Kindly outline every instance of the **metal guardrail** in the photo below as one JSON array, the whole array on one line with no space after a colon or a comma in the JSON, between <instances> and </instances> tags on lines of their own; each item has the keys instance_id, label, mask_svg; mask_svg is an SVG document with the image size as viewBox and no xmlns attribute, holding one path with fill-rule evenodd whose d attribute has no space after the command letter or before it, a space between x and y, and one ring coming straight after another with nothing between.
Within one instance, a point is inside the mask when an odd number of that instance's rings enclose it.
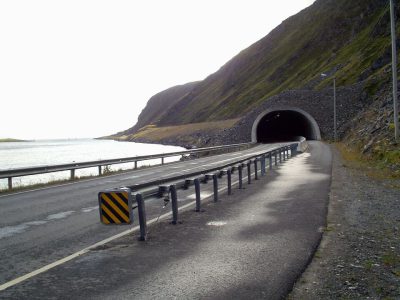
<instances>
[{"instance_id":1,"label":"metal guardrail","mask_svg":"<svg viewBox=\"0 0 400 300\"><path fill-rule=\"evenodd\" d=\"M196 199L196 211L200 211L201 206L200 187L200 183L207 183L210 179L213 182L214 202L218 202L218 179L227 174L228 195L230 195L232 190L232 180L231 175L238 170L239 182L239 189L243 188L243 169L247 170L247 183L251 183L251 167L252 163L255 176L256 181L258 178L258 165L260 164L261 177L266 174L266 163L268 160L269 169L273 169L273 164L277 164L297 154L297 150L300 143L293 143L261 153L256 154L243 159L213 168L175 176L171 176L160 180L155 180L150 182L118 188L131 194L134 207L138 209L138 213L140 229L140 235L139 240L145 240L147 235L147 227L145 207L145 199L152 197L163 197L167 192L168 198L170 198L172 210L172 224L177 224L178 220L178 210L177 189L187 189L194 184ZM112 218L117 218L118 211L114 216L112 208L103 210L99 204L100 220L107 218L110 220L103 224L113 224ZM99 194L99 200L102 194L110 192L111 191L101 191ZM114 189L113 193L119 189Z\"/></svg>"},{"instance_id":2,"label":"metal guardrail","mask_svg":"<svg viewBox=\"0 0 400 300\"><path fill-rule=\"evenodd\" d=\"M63 171L70 171L70 178L75 179L75 170L93 167L98 167L98 172L100 176L102 173L102 167L117 164L128 163L135 162L135 169L138 168L137 162L160 158L163 165L165 157L182 156L207 152L214 152L224 150L231 150L243 148L248 148L254 145L254 143L241 143L237 144L219 146L209 147L166 153L141 156L93 161L89 161L83 162L54 165L38 166L36 167L20 168L4 170L0 170L0 179L8 178L8 187L10 191L12 188L12 178L17 177Z\"/></svg>"}]
</instances>

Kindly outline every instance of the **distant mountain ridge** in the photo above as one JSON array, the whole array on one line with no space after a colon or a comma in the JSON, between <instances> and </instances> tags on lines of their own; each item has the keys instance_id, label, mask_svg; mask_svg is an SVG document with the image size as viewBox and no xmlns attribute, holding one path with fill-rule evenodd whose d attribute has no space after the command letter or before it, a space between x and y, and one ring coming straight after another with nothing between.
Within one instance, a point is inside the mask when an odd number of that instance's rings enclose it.
<instances>
[{"instance_id":1,"label":"distant mountain ridge","mask_svg":"<svg viewBox=\"0 0 400 300\"><path fill-rule=\"evenodd\" d=\"M272 96L291 89L305 89L318 90L331 84L331 78L319 79L322 72L337 78L337 84L343 86L371 79L370 91L373 92L379 84L375 79L385 75L390 64L390 25L388 0L317 0L312 5L284 21L265 37L241 52L218 70L202 81L171 88L152 97L143 110L136 125L128 130L120 133L115 136L131 135L149 125L158 127L233 119L240 118ZM400 15L397 7L397 15Z\"/></svg>"},{"instance_id":2,"label":"distant mountain ridge","mask_svg":"<svg viewBox=\"0 0 400 300\"><path fill-rule=\"evenodd\" d=\"M182 85L175 86L156 94L150 98L147 104L138 117L138 121L133 127L119 133L116 135L123 135L132 134L136 132L141 128L147 125L153 124L157 124L168 111L171 107L179 101L192 90L194 86L198 85L198 82L193 82Z\"/></svg>"}]
</instances>

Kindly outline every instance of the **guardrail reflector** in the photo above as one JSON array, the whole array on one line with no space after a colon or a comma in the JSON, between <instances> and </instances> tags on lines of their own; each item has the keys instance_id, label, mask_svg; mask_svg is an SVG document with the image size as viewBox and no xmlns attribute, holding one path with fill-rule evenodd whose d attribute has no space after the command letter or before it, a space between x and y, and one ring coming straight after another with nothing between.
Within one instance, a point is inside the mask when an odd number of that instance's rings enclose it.
<instances>
[{"instance_id":1,"label":"guardrail reflector","mask_svg":"<svg viewBox=\"0 0 400 300\"><path fill-rule=\"evenodd\" d=\"M99 204L100 220L103 224L110 225L124 225L133 224L132 198L130 189L117 189L115 190L109 190L100 192L98 195Z\"/></svg>"}]
</instances>

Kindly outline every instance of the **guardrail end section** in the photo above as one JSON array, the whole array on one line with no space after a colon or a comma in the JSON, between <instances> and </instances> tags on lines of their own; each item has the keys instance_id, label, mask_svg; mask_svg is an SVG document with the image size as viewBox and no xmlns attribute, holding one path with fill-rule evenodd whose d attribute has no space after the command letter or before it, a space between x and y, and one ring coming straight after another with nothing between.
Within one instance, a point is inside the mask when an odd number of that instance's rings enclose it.
<instances>
[{"instance_id":1,"label":"guardrail end section","mask_svg":"<svg viewBox=\"0 0 400 300\"><path fill-rule=\"evenodd\" d=\"M99 192L98 195L99 208L100 218L100 222L106 225L128 225L133 223L134 219L132 205L132 199L131 190L128 188L120 188L118 189L113 189Z\"/></svg>"}]
</instances>

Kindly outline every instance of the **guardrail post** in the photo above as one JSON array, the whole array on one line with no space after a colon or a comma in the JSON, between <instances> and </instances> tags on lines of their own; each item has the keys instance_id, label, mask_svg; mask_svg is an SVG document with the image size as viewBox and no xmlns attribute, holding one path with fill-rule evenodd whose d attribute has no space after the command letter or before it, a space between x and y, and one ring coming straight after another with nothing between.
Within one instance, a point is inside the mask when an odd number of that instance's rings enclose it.
<instances>
[{"instance_id":1,"label":"guardrail post","mask_svg":"<svg viewBox=\"0 0 400 300\"><path fill-rule=\"evenodd\" d=\"M147 224L146 217L145 206L142 194L138 193L140 194L136 194L136 200L138 208L138 213L140 229L140 235L139 240L141 241L145 241L147 236Z\"/></svg>"},{"instance_id":2,"label":"guardrail post","mask_svg":"<svg viewBox=\"0 0 400 300\"><path fill-rule=\"evenodd\" d=\"M265 176L266 172L266 157L264 153L261 157L261 176Z\"/></svg>"},{"instance_id":3,"label":"guardrail post","mask_svg":"<svg viewBox=\"0 0 400 300\"><path fill-rule=\"evenodd\" d=\"M136 160L134 163L134 169L136 170L138 167L138 163Z\"/></svg>"},{"instance_id":4,"label":"guardrail post","mask_svg":"<svg viewBox=\"0 0 400 300\"><path fill-rule=\"evenodd\" d=\"M164 165L164 157L161 157L161 164Z\"/></svg>"},{"instance_id":5,"label":"guardrail post","mask_svg":"<svg viewBox=\"0 0 400 300\"><path fill-rule=\"evenodd\" d=\"M243 188L242 179L242 173L243 167L241 163L238 167L239 184L239 189L242 189Z\"/></svg>"},{"instance_id":6,"label":"guardrail post","mask_svg":"<svg viewBox=\"0 0 400 300\"><path fill-rule=\"evenodd\" d=\"M70 178L72 181L75 177L75 169L71 169L70 172Z\"/></svg>"},{"instance_id":7,"label":"guardrail post","mask_svg":"<svg viewBox=\"0 0 400 300\"><path fill-rule=\"evenodd\" d=\"M255 180L258 180L258 158L255 158L254 161L255 178Z\"/></svg>"},{"instance_id":8,"label":"guardrail post","mask_svg":"<svg viewBox=\"0 0 400 300\"><path fill-rule=\"evenodd\" d=\"M177 195L176 186L174 185L170 185L171 203L172 209L173 219L171 223L175 225L176 223L177 225L178 215L178 206Z\"/></svg>"},{"instance_id":9,"label":"guardrail post","mask_svg":"<svg viewBox=\"0 0 400 300\"><path fill-rule=\"evenodd\" d=\"M198 212L201 210L201 206L200 189L200 180L197 178L195 178L194 181L195 190L196 200L196 207L195 211Z\"/></svg>"},{"instance_id":10,"label":"guardrail post","mask_svg":"<svg viewBox=\"0 0 400 300\"><path fill-rule=\"evenodd\" d=\"M248 184L251 184L251 161L248 161L247 164L247 170Z\"/></svg>"},{"instance_id":11,"label":"guardrail post","mask_svg":"<svg viewBox=\"0 0 400 300\"><path fill-rule=\"evenodd\" d=\"M228 191L228 195L231 195L232 191L231 190L232 181L231 180L231 175L232 171L231 168L228 168L227 173L227 177Z\"/></svg>"},{"instance_id":12,"label":"guardrail post","mask_svg":"<svg viewBox=\"0 0 400 300\"><path fill-rule=\"evenodd\" d=\"M295 156L296 154L297 156L297 150L296 152L297 145L291 145L291 157Z\"/></svg>"},{"instance_id":13,"label":"guardrail post","mask_svg":"<svg viewBox=\"0 0 400 300\"><path fill-rule=\"evenodd\" d=\"M282 152L281 148L278 150L279 154L279 163L282 163Z\"/></svg>"},{"instance_id":14,"label":"guardrail post","mask_svg":"<svg viewBox=\"0 0 400 300\"><path fill-rule=\"evenodd\" d=\"M275 167L276 166L278 165L277 151L274 151Z\"/></svg>"},{"instance_id":15,"label":"guardrail post","mask_svg":"<svg viewBox=\"0 0 400 300\"><path fill-rule=\"evenodd\" d=\"M272 170L272 154L270 151L268 155L269 161L269 169Z\"/></svg>"},{"instance_id":16,"label":"guardrail post","mask_svg":"<svg viewBox=\"0 0 400 300\"><path fill-rule=\"evenodd\" d=\"M98 169L99 177L102 173L102 167L100 166L98 166Z\"/></svg>"},{"instance_id":17,"label":"guardrail post","mask_svg":"<svg viewBox=\"0 0 400 300\"><path fill-rule=\"evenodd\" d=\"M286 161L287 157L286 151L286 147L284 147L283 150L283 160Z\"/></svg>"},{"instance_id":18,"label":"guardrail post","mask_svg":"<svg viewBox=\"0 0 400 300\"><path fill-rule=\"evenodd\" d=\"M12 177L8 177L8 189L11 190L12 188Z\"/></svg>"},{"instance_id":19,"label":"guardrail post","mask_svg":"<svg viewBox=\"0 0 400 300\"><path fill-rule=\"evenodd\" d=\"M218 176L215 174L212 175L213 180L213 184L214 196L214 202L218 202Z\"/></svg>"}]
</instances>

